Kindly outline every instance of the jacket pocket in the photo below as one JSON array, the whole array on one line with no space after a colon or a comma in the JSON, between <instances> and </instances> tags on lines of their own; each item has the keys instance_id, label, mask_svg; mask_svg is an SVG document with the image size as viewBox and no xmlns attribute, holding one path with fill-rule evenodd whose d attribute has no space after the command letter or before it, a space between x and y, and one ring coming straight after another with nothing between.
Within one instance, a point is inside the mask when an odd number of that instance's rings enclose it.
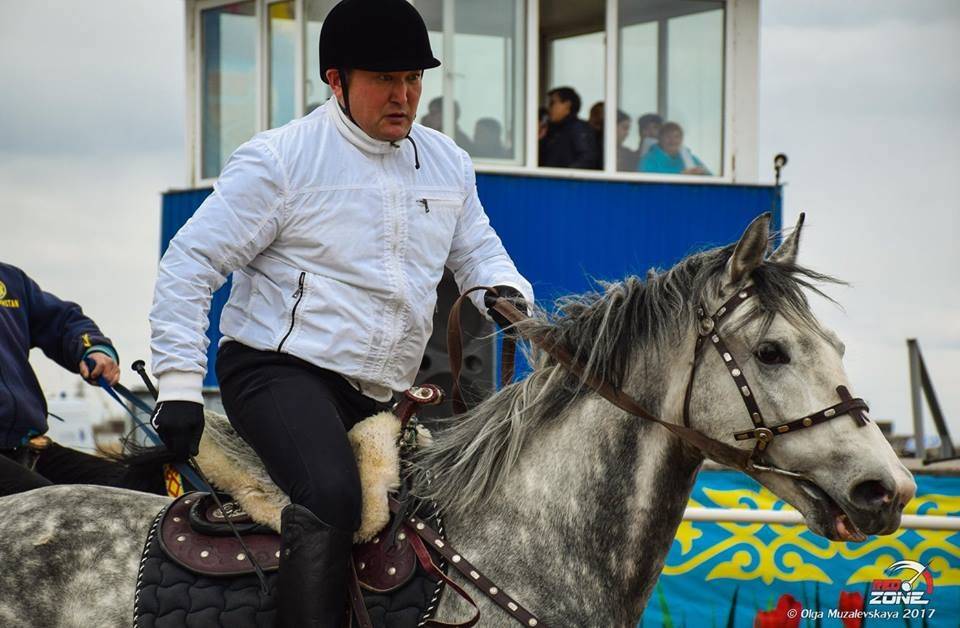
<instances>
[{"instance_id":1,"label":"jacket pocket","mask_svg":"<svg viewBox=\"0 0 960 628\"><path fill-rule=\"evenodd\" d=\"M280 353L285 343L293 331L297 321L297 316L298 310L304 295L304 284L307 272L301 271L298 280L298 287L292 296L295 300L291 313L289 326L285 334L278 345L277 350Z\"/></svg>"}]
</instances>

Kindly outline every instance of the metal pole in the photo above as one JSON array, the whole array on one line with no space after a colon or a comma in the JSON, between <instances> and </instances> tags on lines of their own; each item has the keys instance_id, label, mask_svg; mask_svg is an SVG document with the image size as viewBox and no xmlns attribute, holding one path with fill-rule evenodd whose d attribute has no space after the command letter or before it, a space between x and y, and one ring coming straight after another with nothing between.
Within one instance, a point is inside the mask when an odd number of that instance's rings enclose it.
<instances>
[{"instance_id":1,"label":"metal pole","mask_svg":"<svg viewBox=\"0 0 960 628\"><path fill-rule=\"evenodd\" d=\"M940 450L939 459L949 459L957 457L951 436L936 395L934 387L921 352L917 345L917 351L922 389L940 439Z\"/></svg>"},{"instance_id":2,"label":"metal pole","mask_svg":"<svg viewBox=\"0 0 960 628\"><path fill-rule=\"evenodd\" d=\"M910 374L910 388L913 416L915 449L914 458L921 459L925 458L925 440L923 420L923 409L922 400L919 351L916 339L912 338L907 340Z\"/></svg>"}]
</instances>

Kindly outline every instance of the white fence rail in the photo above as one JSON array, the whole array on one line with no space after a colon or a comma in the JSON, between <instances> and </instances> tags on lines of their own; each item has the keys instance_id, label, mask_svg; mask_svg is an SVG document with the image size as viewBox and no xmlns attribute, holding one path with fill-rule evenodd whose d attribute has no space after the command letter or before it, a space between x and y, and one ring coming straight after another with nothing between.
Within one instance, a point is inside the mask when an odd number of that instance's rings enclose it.
<instances>
[{"instance_id":1,"label":"white fence rail","mask_svg":"<svg viewBox=\"0 0 960 628\"><path fill-rule=\"evenodd\" d=\"M713 522L756 523L790 525L803 525L803 519L799 512L793 511L754 509L687 508L683 517L684 521ZM901 529L946 530L960 531L960 517L952 516L920 515L902 515Z\"/></svg>"}]
</instances>

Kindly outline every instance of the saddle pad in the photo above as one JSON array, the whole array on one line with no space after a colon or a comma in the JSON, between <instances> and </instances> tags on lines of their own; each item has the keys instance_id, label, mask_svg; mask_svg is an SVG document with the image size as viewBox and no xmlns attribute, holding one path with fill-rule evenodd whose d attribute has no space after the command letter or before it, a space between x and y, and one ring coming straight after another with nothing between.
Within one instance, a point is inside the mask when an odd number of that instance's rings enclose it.
<instances>
[{"instance_id":1,"label":"saddle pad","mask_svg":"<svg viewBox=\"0 0 960 628\"><path fill-rule=\"evenodd\" d=\"M250 573L236 576L212 576L195 573L167 556L160 542L160 522L174 505L170 504L157 515L148 535L141 560L136 589L134 623L135 628L210 628L222 626L233 628L273 628L276 608L275 587L278 574L274 571L266 574L268 593L263 593L256 575ZM386 594L363 590L364 600L374 628L416 628L433 616L444 584L433 579L417 564L415 573L405 584ZM446 571L446 565L437 559L436 563ZM439 527L439 521L430 520Z\"/></svg>"}]
</instances>

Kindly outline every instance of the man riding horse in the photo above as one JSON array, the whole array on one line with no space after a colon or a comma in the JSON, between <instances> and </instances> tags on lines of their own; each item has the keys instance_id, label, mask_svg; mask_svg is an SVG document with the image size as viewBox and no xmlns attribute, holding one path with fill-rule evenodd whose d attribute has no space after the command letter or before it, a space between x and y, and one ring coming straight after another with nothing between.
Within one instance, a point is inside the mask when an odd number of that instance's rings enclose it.
<instances>
[{"instance_id":1,"label":"man riding horse","mask_svg":"<svg viewBox=\"0 0 960 628\"><path fill-rule=\"evenodd\" d=\"M445 135L414 123L425 69L437 67L423 19L406 0L342 0L324 20L319 43L320 74L335 96L305 117L257 135L237 149L225 165L212 193L175 237L161 262L151 314L153 369L159 380L159 403L151 421L169 449L182 459L197 453L204 422L201 388L206 365L206 317L212 294L232 272L233 288L222 315L217 370L224 405L231 424L259 455L274 481L293 501L283 513L277 618L282 626L338 626L345 616L347 571L353 532L360 524L361 500L358 469L345 432L414 382L431 330L437 290L445 265L451 269L461 290L479 285L494 286L497 294L520 303L533 301L532 287L518 272L488 220L477 194L474 169L467 154ZM474 302L482 311L489 305L478 292Z\"/></svg>"},{"instance_id":2,"label":"man riding horse","mask_svg":"<svg viewBox=\"0 0 960 628\"><path fill-rule=\"evenodd\" d=\"M117 383L120 375L116 351L110 341L76 303L65 301L44 290L22 270L12 265L0 263L0 380L3 384L0 394L0 496L26 491L52 484L97 484L115 486L129 486L125 467L108 459L60 446L44 436L48 429L47 406L40 386L28 360L30 349L36 347L67 370L79 374L94 386L101 375L112 385Z\"/></svg>"}]
</instances>

